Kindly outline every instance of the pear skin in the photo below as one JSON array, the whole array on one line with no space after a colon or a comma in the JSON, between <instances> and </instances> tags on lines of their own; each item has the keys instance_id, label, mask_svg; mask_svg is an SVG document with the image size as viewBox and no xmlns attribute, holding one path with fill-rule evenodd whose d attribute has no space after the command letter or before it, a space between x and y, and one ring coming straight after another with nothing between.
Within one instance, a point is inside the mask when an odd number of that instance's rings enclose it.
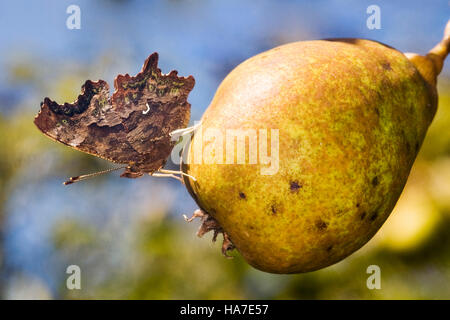
<instances>
[{"instance_id":1,"label":"pear skin","mask_svg":"<svg viewBox=\"0 0 450 320\"><path fill-rule=\"evenodd\" d=\"M294 273L307 272L323 268L338 262L357 250L370 240L390 215L404 187L413 164L437 108L436 78L449 51L450 25L448 25L442 41L425 56L402 53L393 48L378 42L359 39L333 39L290 43L256 55L236 67L222 82L201 120L201 130L194 134L187 157L182 165L182 171L196 178L183 177L187 188L210 223L204 231L223 232L228 242L225 249L236 248L249 264L260 270L273 273ZM257 140L267 139L268 150L273 142L278 143L278 153L269 155L278 162L277 172L270 174L261 173L269 164L253 161L247 151L244 163L226 163L225 149L226 141L221 141L212 148L212 140L204 136L208 129L226 136L228 130L249 130L257 133ZM204 162L210 152L216 161ZM248 152L253 138L246 137ZM277 136L270 134L272 128L279 131ZM259 143L258 154L263 151ZM260 132L268 132L267 137Z\"/></svg>"}]
</instances>

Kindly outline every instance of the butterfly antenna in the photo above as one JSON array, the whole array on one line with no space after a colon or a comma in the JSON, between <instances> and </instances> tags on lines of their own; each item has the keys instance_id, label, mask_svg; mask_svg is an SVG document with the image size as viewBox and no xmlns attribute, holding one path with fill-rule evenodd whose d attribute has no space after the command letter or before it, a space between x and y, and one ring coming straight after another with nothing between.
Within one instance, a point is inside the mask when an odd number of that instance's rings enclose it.
<instances>
[{"instance_id":1,"label":"butterfly antenna","mask_svg":"<svg viewBox=\"0 0 450 320\"><path fill-rule=\"evenodd\" d=\"M72 177L68 178L70 179L66 181L62 184L66 185L73 184L73 183L88 179L104 174L114 171L127 168L127 166L123 166L121 167L113 168L97 172L83 175Z\"/></svg>"}]
</instances>

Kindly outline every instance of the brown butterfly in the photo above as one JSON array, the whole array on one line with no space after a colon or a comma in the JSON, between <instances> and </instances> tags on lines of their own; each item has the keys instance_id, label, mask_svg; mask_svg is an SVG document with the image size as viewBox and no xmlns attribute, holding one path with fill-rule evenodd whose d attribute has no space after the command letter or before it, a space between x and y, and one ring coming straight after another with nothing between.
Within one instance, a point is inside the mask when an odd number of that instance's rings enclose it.
<instances>
[{"instance_id":1,"label":"brown butterfly","mask_svg":"<svg viewBox=\"0 0 450 320\"><path fill-rule=\"evenodd\" d=\"M86 153L117 163L127 165L122 167L103 171L106 172L122 168L126 169L120 176L131 178L141 177L144 173L154 174L163 167L175 144L171 139L169 133L187 126L190 116L190 105L187 101L189 92L193 89L196 80L191 76L186 78L177 76L177 71L172 71L165 76L157 66L158 55L156 51L147 58L141 71L134 77L127 75L118 75L114 82L115 91L110 98L108 84L102 80L95 82L88 80L82 87L81 93L73 104L65 103L61 105L46 97L41 104L41 109L34 121L37 127L46 135L54 140ZM96 174L71 177L65 184L69 184Z\"/></svg>"}]
</instances>

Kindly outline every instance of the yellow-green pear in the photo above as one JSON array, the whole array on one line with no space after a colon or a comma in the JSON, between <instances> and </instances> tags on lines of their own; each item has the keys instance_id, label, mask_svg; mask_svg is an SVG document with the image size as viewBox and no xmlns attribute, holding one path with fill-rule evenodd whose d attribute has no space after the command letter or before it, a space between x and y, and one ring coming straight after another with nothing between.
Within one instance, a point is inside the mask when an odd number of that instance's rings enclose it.
<instances>
[{"instance_id":1,"label":"yellow-green pear","mask_svg":"<svg viewBox=\"0 0 450 320\"><path fill-rule=\"evenodd\" d=\"M405 185L411 168L437 109L436 78L450 49L450 22L442 41L426 55L405 54L379 42L359 39L335 39L289 43L254 56L237 66L222 82L194 134L187 155L183 159L184 182L200 208L194 216L201 216L203 221L199 236L210 230L224 233L224 251L235 247L249 264L260 270L275 273L296 273L312 271L334 264L363 246L379 229L391 213ZM241 152L243 142L245 147L244 159Z\"/></svg>"}]
</instances>

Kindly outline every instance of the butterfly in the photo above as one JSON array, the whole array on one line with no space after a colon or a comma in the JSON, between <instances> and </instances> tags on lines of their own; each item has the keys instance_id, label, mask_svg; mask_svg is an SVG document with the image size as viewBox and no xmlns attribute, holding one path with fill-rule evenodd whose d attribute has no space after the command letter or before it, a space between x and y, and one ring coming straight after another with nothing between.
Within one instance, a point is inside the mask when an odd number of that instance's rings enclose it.
<instances>
[{"instance_id":1,"label":"butterfly","mask_svg":"<svg viewBox=\"0 0 450 320\"><path fill-rule=\"evenodd\" d=\"M103 171L102 173L123 168L121 177L136 178L146 174L156 175L162 169L176 142L171 139L171 132L183 130L189 123L191 105L186 100L196 81L191 77L179 77L177 71L172 71L168 74L162 74L158 66L158 55L156 51L147 58L141 70L136 76L118 75L114 82L115 92L110 96L108 84L102 80L95 81L87 80L82 87L81 93L73 103L65 103L61 105L47 97L41 104L40 110L34 120L35 125L47 136L56 141L83 152L123 165L122 167ZM96 174L71 177L65 184L70 184Z\"/></svg>"}]
</instances>

